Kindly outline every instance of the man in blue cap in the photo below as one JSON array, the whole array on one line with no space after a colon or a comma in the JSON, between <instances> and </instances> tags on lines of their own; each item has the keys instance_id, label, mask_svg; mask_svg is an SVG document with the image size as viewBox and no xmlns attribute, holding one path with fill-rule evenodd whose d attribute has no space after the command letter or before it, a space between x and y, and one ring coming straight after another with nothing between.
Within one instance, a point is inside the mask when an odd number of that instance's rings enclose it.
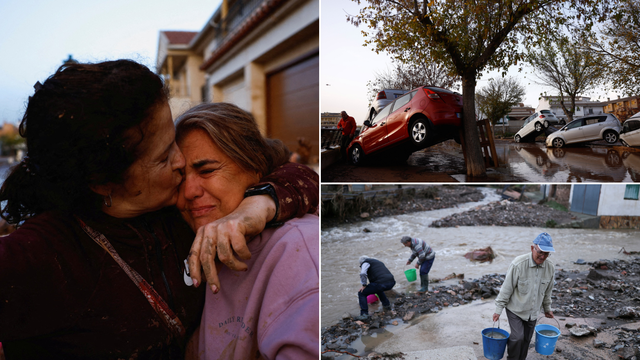
<instances>
[{"instance_id":1,"label":"man in blue cap","mask_svg":"<svg viewBox=\"0 0 640 360\"><path fill-rule=\"evenodd\" d=\"M554 317L550 307L555 274L555 268L553 263L547 260L550 252L554 252L551 236L547 233L541 233L535 238L531 247L531 254L526 254L516 257L509 266L504 283L495 301L496 305L493 321L498 321L502 310L506 308L507 315L511 331L507 344L508 352L508 360L526 360L530 341L533 335L539 312L542 306L546 317L550 318Z\"/></svg>"}]
</instances>

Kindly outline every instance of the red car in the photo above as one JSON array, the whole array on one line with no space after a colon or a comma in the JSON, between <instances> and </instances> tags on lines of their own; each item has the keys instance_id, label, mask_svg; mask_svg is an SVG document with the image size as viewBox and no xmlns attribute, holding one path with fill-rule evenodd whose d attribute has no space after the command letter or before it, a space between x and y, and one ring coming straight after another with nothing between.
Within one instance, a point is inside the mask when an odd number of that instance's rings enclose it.
<instances>
[{"instance_id":1,"label":"red car","mask_svg":"<svg viewBox=\"0 0 640 360\"><path fill-rule=\"evenodd\" d=\"M424 86L413 90L396 99L381 110L372 121L365 121L361 132L349 145L348 152L350 161L355 165L360 165L366 156L389 150L394 150L399 158L402 157L404 161L413 152L449 139L455 139L459 142L459 128L462 116L462 95L443 88Z\"/></svg>"}]
</instances>

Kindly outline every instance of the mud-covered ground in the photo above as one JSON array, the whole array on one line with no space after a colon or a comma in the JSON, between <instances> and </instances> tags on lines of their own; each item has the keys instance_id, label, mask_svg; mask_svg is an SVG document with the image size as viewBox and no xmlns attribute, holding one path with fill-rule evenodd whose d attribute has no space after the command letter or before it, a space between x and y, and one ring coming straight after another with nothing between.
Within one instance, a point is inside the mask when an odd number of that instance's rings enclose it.
<instances>
[{"instance_id":1,"label":"mud-covered ground","mask_svg":"<svg viewBox=\"0 0 640 360\"><path fill-rule=\"evenodd\" d=\"M433 222L430 227L480 226L516 226L539 227L550 227L571 222L574 218L570 213L563 211L554 209L543 204L539 204L523 202L515 202L506 200L504 201L491 203L485 206L481 206L463 213L455 214Z\"/></svg>"},{"instance_id":2,"label":"mud-covered ground","mask_svg":"<svg viewBox=\"0 0 640 360\"><path fill-rule=\"evenodd\" d=\"M636 359L640 357L640 285L640 258L633 258L629 260L602 260L591 263L584 263L584 271L577 270L569 271L556 269L555 284L552 296L552 308L557 321L550 319L544 319L544 323L560 326L562 333L558 340L555 353L547 358L554 359ZM410 320L419 314L440 312L446 307L462 306L476 299L495 298L504 280L504 274L490 274L471 281L460 280L457 285L438 287L425 295L411 294L399 294L392 290L387 293L392 304L392 311L381 311L374 313L369 321L357 321L349 314L345 314L340 322L332 326L322 329L321 340L326 351L355 351L348 345L362 335L386 325ZM530 357L537 359L542 357L530 348Z\"/></svg>"},{"instance_id":3,"label":"mud-covered ground","mask_svg":"<svg viewBox=\"0 0 640 360\"><path fill-rule=\"evenodd\" d=\"M395 196L380 197L367 201L366 205L356 211L346 212L343 217L335 216L326 216L323 212L322 223L322 227L332 227L344 223L352 223L362 221L369 221L375 218L404 214L420 211L424 211L455 207L458 204L470 202L475 202L481 200L484 196L478 188L469 186L459 186L430 186L420 187L413 189L403 189L402 193Z\"/></svg>"}]
</instances>

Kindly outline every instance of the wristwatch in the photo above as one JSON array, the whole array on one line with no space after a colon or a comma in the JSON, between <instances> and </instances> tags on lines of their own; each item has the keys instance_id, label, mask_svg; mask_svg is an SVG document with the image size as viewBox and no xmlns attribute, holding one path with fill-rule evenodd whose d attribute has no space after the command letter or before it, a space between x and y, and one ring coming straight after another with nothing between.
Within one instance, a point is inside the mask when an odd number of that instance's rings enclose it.
<instances>
[{"instance_id":1,"label":"wristwatch","mask_svg":"<svg viewBox=\"0 0 640 360\"><path fill-rule=\"evenodd\" d=\"M266 227L275 227L279 226L283 224L283 222L277 222L276 220L279 214L279 203L277 195L274 188L271 184L266 184L262 185L258 185L250 187L245 190L244 197L247 197L259 195L269 195L273 200L275 204L276 211L274 216L271 221L267 222Z\"/></svg>"}]
</instances>

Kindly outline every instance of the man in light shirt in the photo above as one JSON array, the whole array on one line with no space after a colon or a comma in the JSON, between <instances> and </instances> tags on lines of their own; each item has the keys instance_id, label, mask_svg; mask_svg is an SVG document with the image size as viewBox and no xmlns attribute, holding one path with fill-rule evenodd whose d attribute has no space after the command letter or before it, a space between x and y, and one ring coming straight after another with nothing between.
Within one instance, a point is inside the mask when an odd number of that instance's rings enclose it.
<instances>
[{"instance_id":1,"label":"man in light shirt","mask_svg":"<svg viewBox=\"0 0 640 360\"><path fill-rule=\"evenodd\" d=\"M384 310L391 310L391 306L389 301L384 292L392 289L396 282L392 274L382 262L376 259L365 256L361 256L359 260L361 269L360 274L360 278L362 286L358 293L360 308L361 306L361 315L355 319L362 320L369 320L367 296L373 294L377 295L383 306ZM367 286L367 280L369 283Z\"/></svg>"},{"instance_id":2,"label":"man in light shirt","mask_svg":"<svg viewBox=\"0 0 640 360\"><path fill-rule=\"evenodd\" d=\"M403 236L401 239L401 243L406 247L410 247L412 251L412 254L405 265L410 265L413 260L417 257L418 259L415 268L420 270L421 289L416 293L421 294L428 292L428 275L435 259L435 251L424 241L420 239L407 236Z\"/></svg>"},{"instance_id":3,"label":"man in light shirt","mask_svg":"<svg viewBox=\"0 0 640 360\"><path fill-rule=\"evenodd\" d=\"M517 257L512 261L507 272L505 280L495 302L497 306L492 321L498 321L502 310L506 308L507 315L511 331L508 341L508 360L524 360L527 356L529 344L533 334L541 306L546 317L550 318L554 317L550 307L551 303L551 295L554 283L555 271L554 264L546 259L551 252L555 252L551 237L548 233L541 233L535 238L531 247L531 252Z\"/></svg>"}]
</instances>

